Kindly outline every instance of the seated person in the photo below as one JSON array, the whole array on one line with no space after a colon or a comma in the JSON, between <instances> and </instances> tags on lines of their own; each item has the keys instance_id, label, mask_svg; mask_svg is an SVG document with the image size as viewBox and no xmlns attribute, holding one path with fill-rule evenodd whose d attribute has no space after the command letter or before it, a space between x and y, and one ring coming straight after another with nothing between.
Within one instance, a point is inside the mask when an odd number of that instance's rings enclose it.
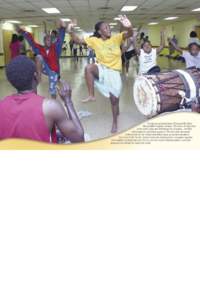
<instances>
[{"instance_id":1,"label":"seated person","mask_svg":"<svg viewBox=\"0 0 200 300\"><path fill-rule=\"evenodd\" d=\"M12 60L6 67L6 74L8 80L17 91L16 93L6 97L0 102L0 140L12 138L19 138L51 143L57 143L56 128L72 143L84 142L84 131L74 108L71 98L71 90L68 84L60 81L58 91L62 101L53 99L48 99L44 97L37 95L36 90L38 82L37 79L36 65L33 61L25 56L19 56Z\"/></svg>"},{"instance_id":2,"label":"seated person","mask_svg":"<svg viewBox=\"0 0 200 300\"><path fill-rule=\"evenodd\" d=\"M164 32L162 29L161 34L161 42L160 47L159 47L156 49L152 47L151 42L147 40L142 44L141 48L140 50L137 46L136 40L134 37L134 44L136 52L139 58L139 73L140 75L145 74L155 74L160 72L161 70L159 66L157 64L157 57L165 47L165 39Z\"/></svg>"},{"instance_id":3,"label":"seated person","mask_svg":"<svg viewBox=\"0 0 200 300\"><path fill-rule=\"evenodd\" d=\"M193 43L189 44L188 49L188 51L183 50L171 40L171 42L174 47L181 55L185 60L186 66L186 68L200 68L200 48L199 44L195 43Z\"/></svg>"},{"instance_id":4,"label":"seated person","mask_svg":"<svg viewBox=\"0 0 200 300\"><path fill-rule=\"evenodd\" d=\"M196 32L194 31L193 30L190 34L190 37L188 43L189 44L195 43L199 45L200 47L200 41Z\"/></svg>"}]
</instances>

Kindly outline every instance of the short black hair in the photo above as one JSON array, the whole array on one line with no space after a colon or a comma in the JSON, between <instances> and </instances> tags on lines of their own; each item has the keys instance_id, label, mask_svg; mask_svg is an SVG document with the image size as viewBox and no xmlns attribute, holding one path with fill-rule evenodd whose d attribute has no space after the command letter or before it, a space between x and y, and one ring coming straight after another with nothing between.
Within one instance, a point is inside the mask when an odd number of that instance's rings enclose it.
<instances>
[{"instance_id":1,"label":"short black hair","mask_svg":"<svg viewBox=\"0 0 200 300\"><path fill-rule=\"evenodd\" d=\"M192 47L195 46L199 48L200 50L200 45L198 43L192 42L194 43L190 43L188 46L188 47L190 51Z\"/></svg>"},{"instance_id":2,"label":"short black hair","mask_svg":"<svg viewBox=\"0 0 200 300\"><path fill-rule=\"evenodd\" d=\"M152 46L150 41L149 40L145 40L141 45L141 49L143 49L146 43L147 44L148 44Z\"/></svg>"},{"instance_id":3,"label":"short black hair","mask_svg":"<svg viewBox=\"0 0 200 300\"><path fill-rule=\"evenodd\" d=\"M51 32L51 36L53 33L56 37L58 35L58 31L56 30L52 30Z\"/></svg>"},{"instance_id":4,"label":"short black hair","mask_svg":"<svg viewBox=\"0 0 200 300\"><path fill-rule=\"evenodd\" d=\"M23 55L20 55L13 59L6 67L6 75L8 80L17 90L21 92L22 91L31 90L35 72L36 74L36 66L34 62L30 59Z\"/></svg>"},{"instance_id":5,"label":"short black hair","mask_svg":"<svg viewBox=\"0 0 200 300\"><path fill-rule=\"evenodd\" d=\"M24 41L24 38L21 34L18 38L19 41L22 42Z\"/></svg>"},{"instance_id":6,"label":"short black hair","mask_svg":"<svg viewBox=\"0 0 200 300\"><path fill-rule=\"evenodd\" d=\"M13 34L12 37L11 43L16 43L18 40L18 35L17 34Z\"/></svg>"},{"instance_id":7,"label":"short black hair","mask_svg":"<svg viewBox=\"0 0 200 300\"><path fill-rule=\"evenodd\" d=\"M198 37L196 32L194 31L193 30L190 34L190 37L193 38L197 38Z\"/></svg>"}]
</instances>

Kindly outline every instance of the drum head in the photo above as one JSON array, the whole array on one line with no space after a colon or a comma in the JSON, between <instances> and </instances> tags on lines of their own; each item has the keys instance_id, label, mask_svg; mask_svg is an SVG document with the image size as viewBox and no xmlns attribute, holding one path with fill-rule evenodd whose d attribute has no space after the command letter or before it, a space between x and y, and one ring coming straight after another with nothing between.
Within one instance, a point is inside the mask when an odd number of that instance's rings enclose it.
<instances>
[{"instance_id":1,"label":"drum head","mask_svg":"<svg viewBox=\"0 0 200 300\"><path fill-rule=\"evenodd\" d=\"M159 108L160 97L159 96L156 92L156 87L153 86L153 82L151 79L147 78L144 76L138 76L135 81L133 89L134 99L136 105L139 111L144 115L150 117L152 117L158 114Z\"/></svg>"}]
</instances>

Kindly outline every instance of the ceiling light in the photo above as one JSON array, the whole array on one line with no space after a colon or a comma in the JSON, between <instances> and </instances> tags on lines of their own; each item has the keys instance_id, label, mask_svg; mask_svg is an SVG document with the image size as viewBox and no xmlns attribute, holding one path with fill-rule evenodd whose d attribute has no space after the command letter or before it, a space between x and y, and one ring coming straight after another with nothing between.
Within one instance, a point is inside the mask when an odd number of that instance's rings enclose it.
<instances>
[{"instance_id":1,"label":"ceiling light","mask_svg":"<svg viewBox=\"0 0 200 300\"><path fill-rule=\"evenodd\" d=\"M139 6L125 6L123 7L122 7L121 11L130 12L128 11L133 11Z\"/></svg>"},{"instance_id":2,"label":"ceiling light","mask_svg":"<svg viewBox=\"0 0 200 300\"><path fill-rule=\"evenodd\" d=\"M56 8L42 8L43 11L49 14L60 14L60 11Z\"/></svg>"},{"instance_id":3,"label":"ceiling light","mask_svg":"<svg viewBox=\"0 0 200 300\"><path fill-rule=\"evenodd\" d=\"M62 18L61 20L64 22L70 22L72 20L68 18Z\"/></svg>"},{"instance_id":4,"label":"ceiling light","mask_svg":"<svg viewBox=\"0 0 200 300\"><path fill-rule=\"evenodd\" d=\"M14 30L13 24L6 22L5 22L2 27L4 31L5 30L12 31Z\"/></svg>"},{"instance_id":5,"label":"ceiling light","mask_svg":"<svg viewBox=\"0 0 200 300\"><path fill-rule=\"evenodd\" d=\"M117 17L113 19L116 21L119 21L120 19L121 18Z\"/></svg>"},{"instance_id":6,"label":"ceiling light","mask_svg":"<svg viewBox=\"0 0 200 300\"><path fill-rule=\"evenodd\" d=\"M28 25L28 27L35 28L40 27L37 25Z\"/></svg>"},{"instance_id":7,"label":"ceiling light","mask_svg":"<svg viewBox=\"0 0 200 300\"><path fill-rule=\"evenodd\" d=\"M191 10L194 12L200 12L200 8L198 8L196 9Z\"/></svg>"},{"instance_id":8,"label":"ceiling light","mask_svg":"<svg viewBox=\"0 0 200 300\"><path fill-rule=\"evenodd\" d=\"M116 23L111 23L108 25L113 26L119 25Z\"/></svg>"},{"instance_id":9,"label":"ceiling light","mask_svg":"<svg viewBox=\"0 0 200 300\"><path fill-rule=\"evenodd\" d=\"M151 22L147 25L153 26L154 25L158 25L160 23L155 22Z\"/></svg>"},{"instance_id":10,"label":"ceiling light","mask_svg":"<svg viewBox=\"0 0 200 300\"><path fill-rule=\"evenodd\" d=\"M21 22L16 20L10 20L6 22L9 22L7 23L17 24L21 24Z\"/></svg>"},{"instance_id":11,"label":"ceiling light","mask_svg":"<svg viewBox=\"0 0 200 300\"><path fill-rule=\"evenodd\" d=\"M168 18L164 18L164 20L174 20L179 18L177 17L166 17Z\"/></svg>"}]
</instances>

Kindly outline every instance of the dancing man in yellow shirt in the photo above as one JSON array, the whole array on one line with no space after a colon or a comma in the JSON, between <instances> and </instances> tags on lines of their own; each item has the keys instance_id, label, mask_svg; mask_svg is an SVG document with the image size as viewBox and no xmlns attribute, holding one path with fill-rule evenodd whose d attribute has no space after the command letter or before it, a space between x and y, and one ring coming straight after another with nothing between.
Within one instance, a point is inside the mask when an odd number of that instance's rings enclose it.
<instances>
[{"instance_id":1,"label":"dancing man in yellow shirt","mask_svg":"<svg viewBox=\"0 0 200 300\"><path fill-rule=\"evenodd\" d=\"M121 49L120 47L125 40L129 38L133 35L133 28L131 23L126 16L120 16L120 22L124 28L125 31L121 33L111 36L111 30L109 24L102 22L98 22L95 26L95 31L93 36L82 39L75 34L73 30L77 23L76 21L71 22L68 26L68 33L70 34L73 41L78 44L86 44L95 51L97 60L97 64L92 64L87 66L85 72L86 80L88 88L89 93L89 97L85 100L82 101L85 103L91 101L95 101L94 85L105 97L110 98L111 102L113 116L112 133L116 133L118 130L119 102L120 97L122 89L121 71L122 71Z\"/></svg>"}]
</instances>

